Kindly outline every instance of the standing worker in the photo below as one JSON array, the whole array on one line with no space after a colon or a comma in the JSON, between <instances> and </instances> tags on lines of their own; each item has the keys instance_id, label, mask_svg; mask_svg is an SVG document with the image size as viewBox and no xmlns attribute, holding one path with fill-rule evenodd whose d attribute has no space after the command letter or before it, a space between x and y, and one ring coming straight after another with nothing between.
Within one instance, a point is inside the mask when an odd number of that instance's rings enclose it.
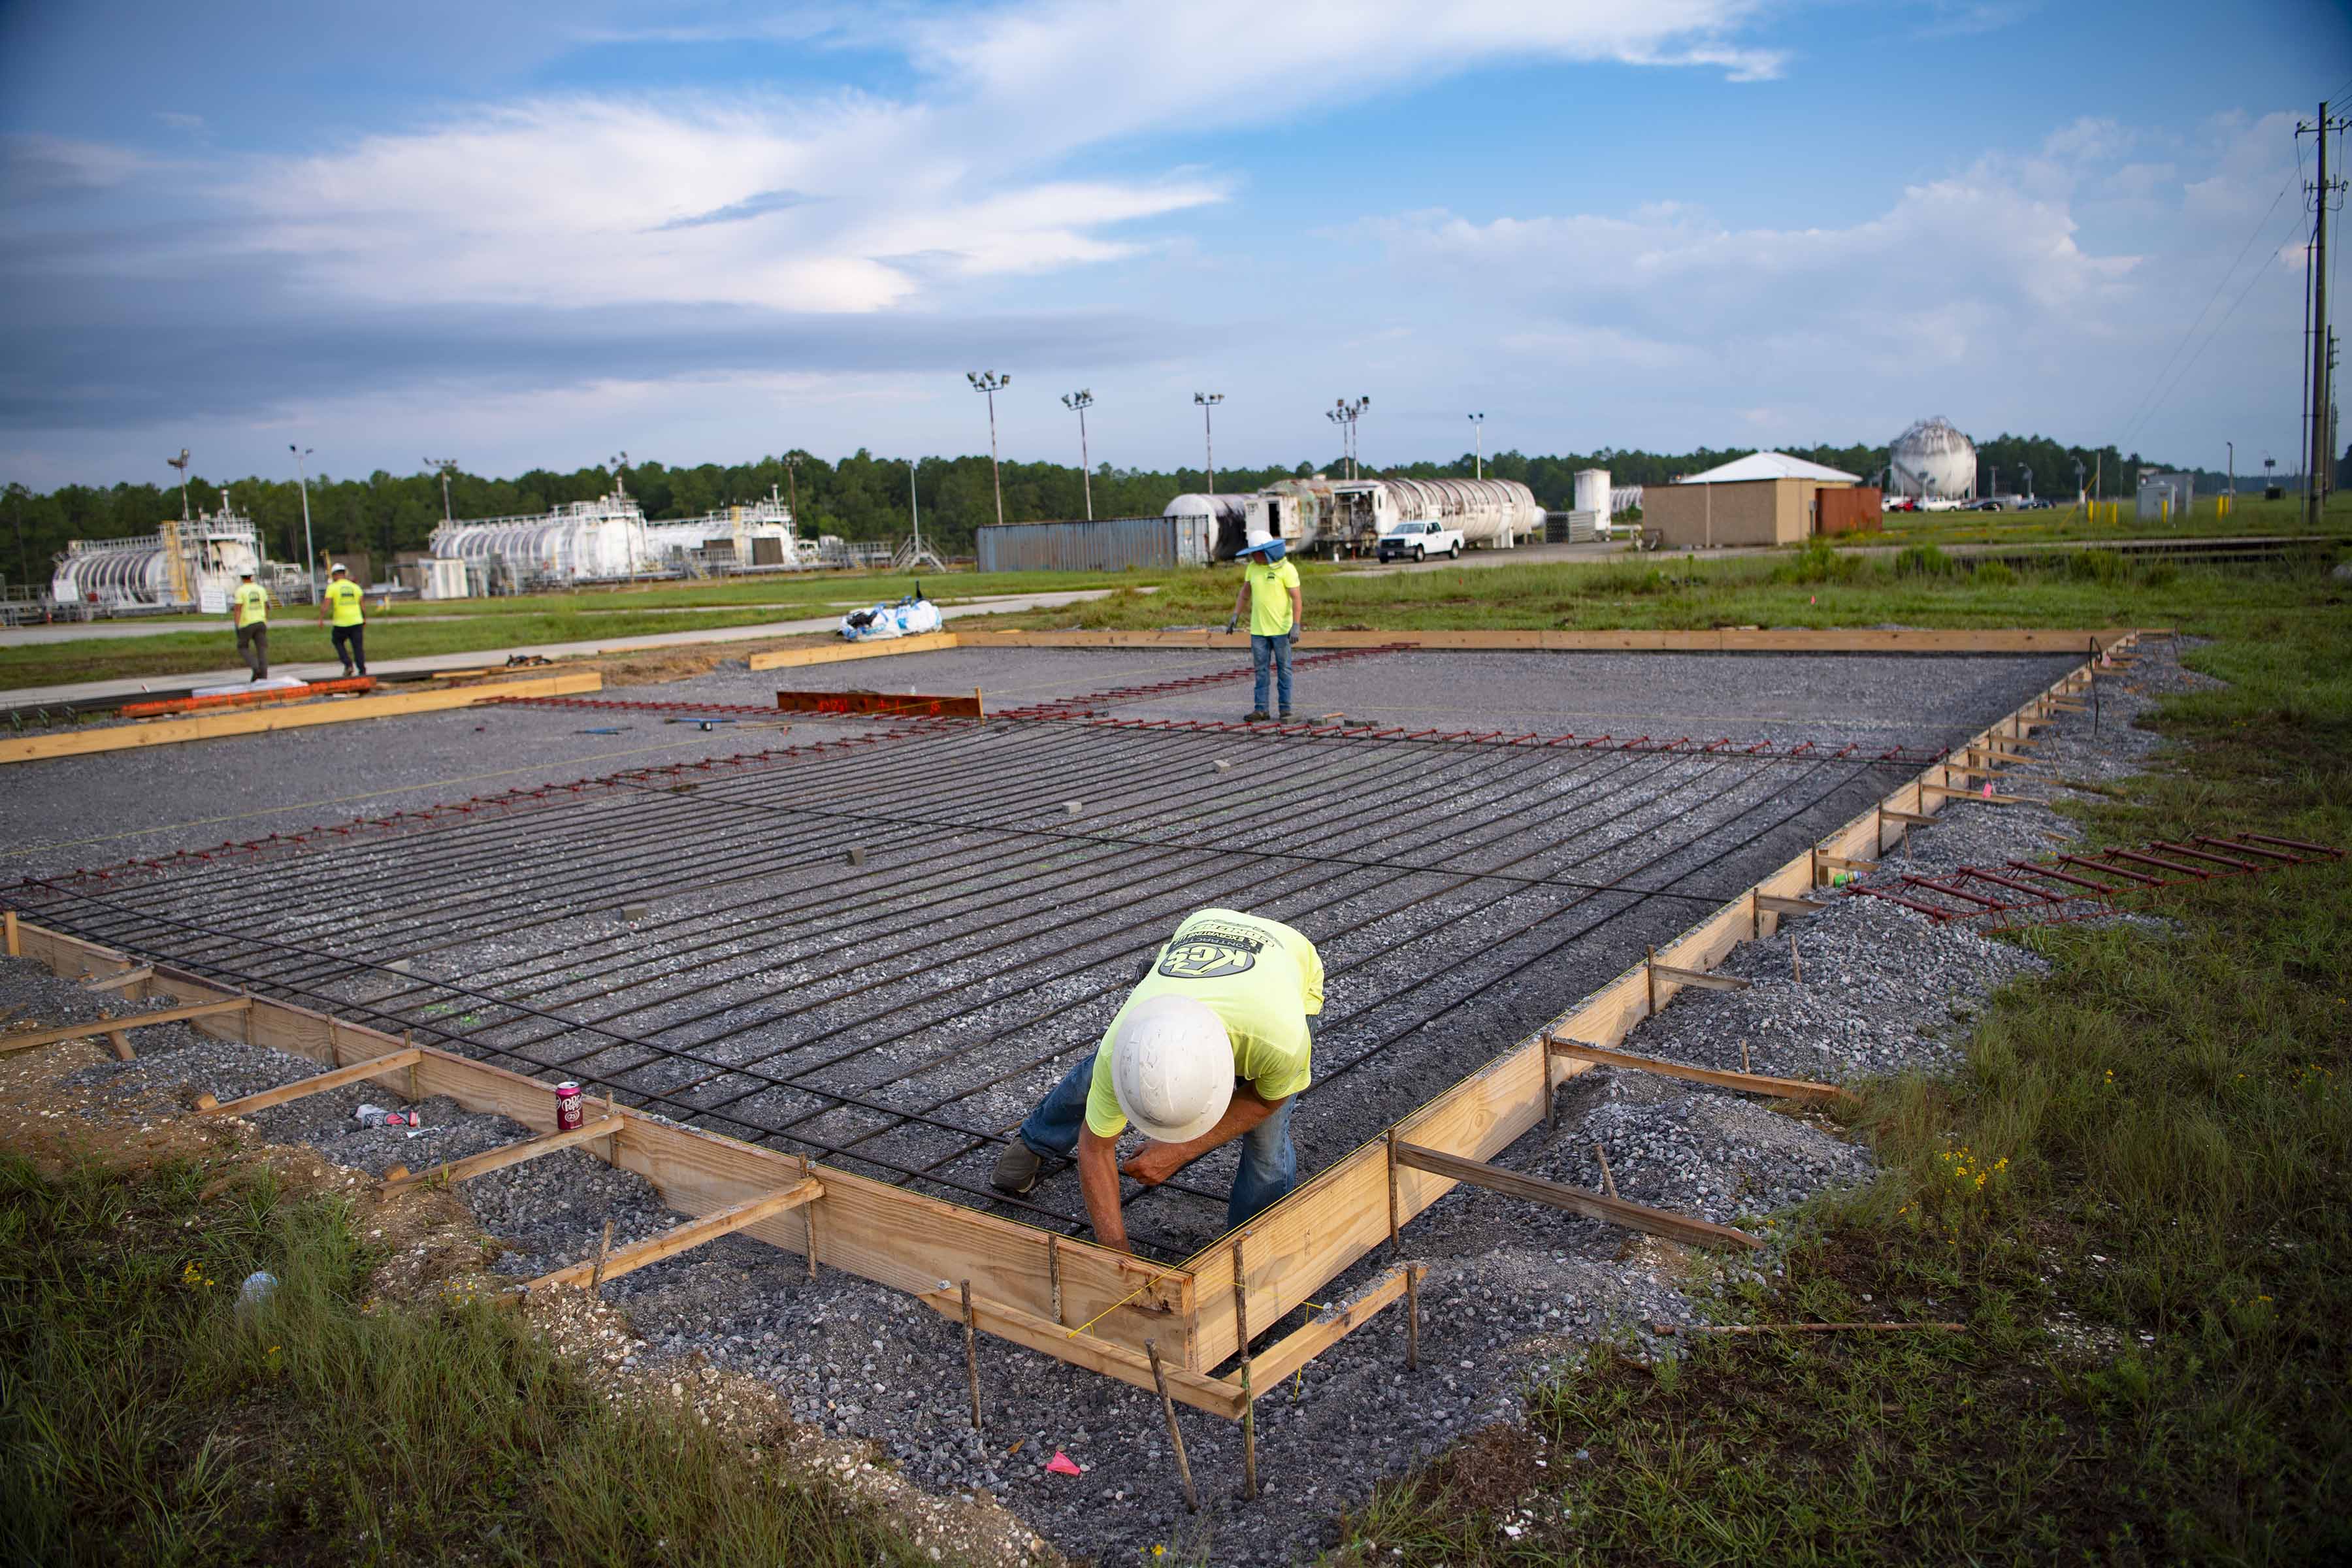
<instances>
[{"instance_id":1,"label":"standing worker","mask_svg":"<svg viewBox=\"0 0 2352 1568\"><path fill-rule=\"evenodd\" d=\"M1241 552L1244 577L1226 632L1234 633L1245 608L1249 616L1255 681L1255 707L1245 722L1268 721L1268 674L1271 662L1278 679L1278 719L1287 723L1292 718L1291 647L1303 624L1303 603L1297 569L1286 560L1286 548L1281 538L1270 537Z\"/></svg>"},{"instance_id":2,"label":"standing worker","mask_svg":"<svg viewBox=\"0 0 2352 1568\"><path fill-rule=\"evenodd\" d=\"M1272 920L1224 909L1207 909L1184 919L1116 1016L1095 1053L1078 1062L1028 1117L1000 1158L992 1181L1000 1191L1021 1196L1036 1186L1045 1156L1076 1160L1087 1215L1102 1245L1127 1250L1119 1193L1120 1172L1149 1186L1166 1182L1191 1162L1236 1139L1244 1140L1229 1198L1227 1224L1235 1227L1287 1194L1297 1184L1297 1153L1288 1133L1291 1110L1312 1076L1309 1019L1322 1009L1324 970L1318 952L1303 933ZM1116 1161L1116 1142L1129 1121L1152 1140L1121 1168Z\"/></svg>"},{"instance_id":3,"label":"standing worker","mask_svg":"<svg viewBox=\"0 0 2352 1568\"><path fill-rule=\"evenodd\" d=\"M366 676L362 610L363 591L350 579L346 567L338 563L331 567L329 582L321 603L320 618L322 624L331 621L331 638L335 653L342 661L344 677Z\"/></svg>"},{"instance_id":4,"label":"standing worker","mask_svg":"<svg viewBox=\"0 0 2352 1568\"><path fill-rule=\"evenodd\" d=\"M240 584L234 594L231 609L239 656L247 663L250 671L249 683L265 679L268 677L268 614L269 600L268 590L256 583L254 571L247 570L240 574Z\"/></svg>"}]
</instances>

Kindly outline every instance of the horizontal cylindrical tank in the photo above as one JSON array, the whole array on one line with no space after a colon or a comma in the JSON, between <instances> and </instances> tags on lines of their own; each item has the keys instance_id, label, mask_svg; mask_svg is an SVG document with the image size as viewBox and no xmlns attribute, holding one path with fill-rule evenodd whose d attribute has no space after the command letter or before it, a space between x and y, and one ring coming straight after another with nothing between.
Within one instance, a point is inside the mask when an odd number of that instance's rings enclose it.
<instances>
[{"instance_id":1,"label":"horizontal cylindrical tank","mask_svg":"<svg viewBox=\"0 0 2352 1568\"><path fill-rule=\"evenodd\" d=\"M112 605L161 605L171 596L166 553L161 544L152 541L83 549L61 558L52 574L51 598L59 604L98 602Z\"/></svg>"},{"instance_id":2,"label":"horizontal cylindrical tank","mask_svg":"<svg viewBox=\"0 0 2352 1568\"><path fill-rule=\"evenodd\" d=\"M1246 518L1250 496L1245 494L1186 492L1174 497L1162 510L1167 517L1196 517L1207 520L1210 527L1212 559L1222 560L1234 558L1248 542Z\"/></svg>"},{"instance_id":3,"label":"horizontal cylindrical tank","mask_svg":"<svg viewBox=\"0 0 2352 1568\"><path fill-rule=\"evenodd\" d=\"M445 523L434 531L429 550L436 556L486 562L499 560L518 580L537 579L568 582L626 577L655 567L646 536L646 523L634 500L611 496L599 502L572 503L544 515Z\"/></svg>"},{"instance_id":4,"label":"horizontal cylindrical tank","mask_svg":"<svg viewBox=\"0 0 2352 1568\"><path fill-rule=\"evenodd\" d=\"M1573 480L1573 510L1581 512L1600 512L1605 515L1611 511L1611 475L1609 470L1601 468L1591 468L1576 472Z\"/></svg>"},{"instance_id":5,"label":"horizontal cylindrical tank","mask_svg":"<svg viewBox=\"0 0 2352 1568\"><path fill-rule=\"evenodd\" d=\"M982 525L975 532L980 571L1109 571L1207 564L1211 559L1212 532L1206 515L1191 515Z\"/></svg>"},{"instance_id":6,"label":"horizontal cylindrical tank","mask_svg":"<svg viewBox=\"0 0 2352 1568\"><path fill-rule=\"evenodd\" d=\"M1407 521L1433 521L1462 531L1465 544L1508 548L1522 539L1538 539L1542 532L1544 513L1528 487L1516 481L1495 479L1390 479L1376 481L1387 490L1389 521L1381 528Z\"/></svg>"}]
</instances>

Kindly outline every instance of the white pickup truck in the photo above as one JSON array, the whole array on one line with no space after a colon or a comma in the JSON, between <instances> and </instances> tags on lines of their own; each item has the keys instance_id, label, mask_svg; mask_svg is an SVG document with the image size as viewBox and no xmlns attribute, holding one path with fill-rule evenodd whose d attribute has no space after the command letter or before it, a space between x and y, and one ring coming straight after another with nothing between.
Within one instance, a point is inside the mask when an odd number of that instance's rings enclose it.
<instances>
[{"instance_id":1,"label":"white pickup truck","mask_svg":"<svg viewBox=\"0 0 2352 1568\"><path fill-rule=\"evenodd\" d=\"M1463 548L1463 537L1459 530L1445 528L1434 521L1409 521L1399 523L1393 530L1380 536L1377 548L1378 559L1383 563L1402 557L1418 561L1441 554L1458 559Z\"/></svg>"}]
</instances>

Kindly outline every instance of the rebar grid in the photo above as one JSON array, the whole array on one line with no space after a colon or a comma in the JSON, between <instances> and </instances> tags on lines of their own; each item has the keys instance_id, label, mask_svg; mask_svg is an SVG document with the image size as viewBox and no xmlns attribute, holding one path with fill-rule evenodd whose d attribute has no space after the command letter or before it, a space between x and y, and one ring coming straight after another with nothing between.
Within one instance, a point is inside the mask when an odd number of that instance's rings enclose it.
<instances>
[{"instance_id":1,"label":"rebar grid","mask_svg":"<svg viewBox=\"0 0 2352 1568\"><path fill-rule=\"evenodd\" d=\"M162 862L141 880L31 884L22 898L67 931L237 984L399 1028L544 1078L576 1077L634 1104L967 1202L1008 1203L985 1185L993 1151L1056 1075L1096 1043L1143 961L1186 912L1213 904L1250 909L1299 926L1325 953L1329 994L1297 1132L1311 1169L1556 1014L1659 939L1875 795L1878 760L1823 753L1767 768L1744 752L1592 750L1254 736L1048 722L899 727L890 747L821 747L680 776L637 770L513 810L424 819L394 835L288 837L215 865ZM1222 1228L1223 1165L1214 1157L1154 1198L1137 1244L1172 1257ZM1065 1227L1079 1217L1073 1183L1009 1206Z\"/></svg>"}]
</instances>

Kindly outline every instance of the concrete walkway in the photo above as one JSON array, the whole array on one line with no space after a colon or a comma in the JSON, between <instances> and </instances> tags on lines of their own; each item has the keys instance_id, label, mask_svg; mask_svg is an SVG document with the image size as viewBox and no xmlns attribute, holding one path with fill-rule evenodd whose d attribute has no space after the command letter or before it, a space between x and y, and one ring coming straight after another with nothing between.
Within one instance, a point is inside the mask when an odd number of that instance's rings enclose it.
<instances>
[{"instance_id":1,"label":"concrete walkway","mask_svg":"<svg viewBox=\"0 0 2352 1568\"><path fill-rule=\"evenodd\" d=\"M513 654L558 658L671 647L746 642L837 629L839 616L600 640L482 649L433 656L371 661L372 674L425 673L499 664ZM216 670L0 690L0 706L26 706L74 702L134 695L153 689L175 692L191 687L231 684L246 680L249 673L242 665ZM1000 597L940 607L943 618L1052 609L1103 597L1118 590L1106 588ZM341 665L331 662L272 663L271 673L314 680L341 675ZM229 651L230 635L223 631L224 652Z\"/></svg>"}]
</instances>

